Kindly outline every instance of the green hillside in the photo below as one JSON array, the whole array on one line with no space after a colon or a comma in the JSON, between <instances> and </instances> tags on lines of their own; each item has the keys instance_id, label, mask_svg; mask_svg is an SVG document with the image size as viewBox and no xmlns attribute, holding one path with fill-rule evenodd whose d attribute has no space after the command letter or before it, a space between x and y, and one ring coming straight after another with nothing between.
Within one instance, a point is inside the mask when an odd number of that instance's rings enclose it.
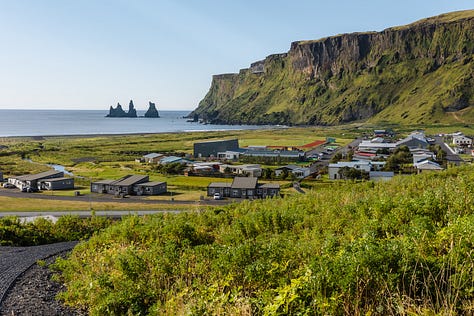
<instances>
[{"instance_id":1,"label":"green hillside","mask_svg":"<svg viewBox=\"0 0 474 316\"><path fill-rule=\"evenodd\" d=\"M201 119L214 123L224 123L332 125L357 121L386 122L409 124L469 122L473 120L474 88L474 10L451 13L419 21L409 25L392 28L379 32L344 34L318 40L293 42L288 53L268 56L265 60L257 62L236 74L214 75L209 91L192 115L198 114Z\"/></svg>"},{"instance_id":2,"label":"green hillside","mask_svg":"<svg viewBox=\"0 0 474 316\"><path fill-rule=\"evenodd\" d=\"M131 217L99 233L75 248L70 259L57 263L68 289L60 296L69 304L86 307L92 315L410 315L470 315L474 308L474 167L467 166L462 168L453 168L441 173L396 177L388 183L361 182L338 182L300 196L259 201L250 201L206 212L173 214L149 217Z\"/></svg>"}]
</instances>

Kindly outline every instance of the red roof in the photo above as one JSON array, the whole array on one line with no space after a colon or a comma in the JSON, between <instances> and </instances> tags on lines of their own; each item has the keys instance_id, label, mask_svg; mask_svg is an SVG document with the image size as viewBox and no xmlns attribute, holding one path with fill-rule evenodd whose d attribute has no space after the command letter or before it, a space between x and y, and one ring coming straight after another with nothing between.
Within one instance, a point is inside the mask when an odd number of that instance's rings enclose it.
<instances>
[{"instance_id":1,"label":"red roof","mask_svg":"<svg viewBox=\"0 0 474 316\"><path fill-rule=\"evenodd\" d=\"M306 144L302 146L299 147L302 148L313 148L321 145L327 142L323 140L316 140L316 141Z\"/></svg>"}]
</instances>

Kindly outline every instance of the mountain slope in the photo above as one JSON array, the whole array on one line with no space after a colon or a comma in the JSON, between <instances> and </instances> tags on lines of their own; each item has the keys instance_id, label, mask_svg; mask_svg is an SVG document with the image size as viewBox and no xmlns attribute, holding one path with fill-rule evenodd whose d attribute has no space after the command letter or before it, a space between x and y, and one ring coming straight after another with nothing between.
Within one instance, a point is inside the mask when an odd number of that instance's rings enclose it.
<instances>
[{"instance_id":1,"label":"mountain slope","mask_svg":"<svg viewBox=\"0 0 474 316\"><path fill-rule=\"evenodd\" d=\"M209 91L192 115L198 114L200 118L212 123L287 124L333 125L361 120L411 123L469 121L474 118L474 10L450 13L422 20L409 25L391 28L378 32L344 34L311 41L293 42L288 53L272 55L235 74L214 75Z\"/></svg>"}]
</instances>

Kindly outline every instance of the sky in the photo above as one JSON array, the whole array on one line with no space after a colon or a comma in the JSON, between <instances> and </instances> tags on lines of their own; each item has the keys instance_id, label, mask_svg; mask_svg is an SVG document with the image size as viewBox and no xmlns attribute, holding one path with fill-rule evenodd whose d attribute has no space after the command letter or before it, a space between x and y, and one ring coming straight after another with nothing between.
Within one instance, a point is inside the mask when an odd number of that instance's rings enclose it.
<instances>
[{"instance_id":1,"label":"sky","mask_svg":"<svg viewBox=\"0 0 474 316\"><path fill-rule=\"evenodd\" d=\"M0 109L88 109L104 110L119 102L126 108L130 99L134 100L135 107L140 110L148 109L148 100L156 103L158 110L193 110L207 93L214 74L234 73L271 54L287 52L292 41L316 39L343 33L377 31L393 26L408 24L420 19L452 11L474 9L473 0L331 0L251 0L13 0L0 0Z\"/></svg>"}]
</instances>

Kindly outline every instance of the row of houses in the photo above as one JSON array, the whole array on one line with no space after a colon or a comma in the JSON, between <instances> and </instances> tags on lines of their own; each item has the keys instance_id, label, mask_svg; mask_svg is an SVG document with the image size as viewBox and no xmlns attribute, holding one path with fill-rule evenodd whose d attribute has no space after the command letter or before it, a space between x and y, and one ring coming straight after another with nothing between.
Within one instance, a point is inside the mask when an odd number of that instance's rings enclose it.
<instances>
[{"instance_id":1,"label":"row of houses","mask_svg":"<svg viewBox=\"0 0 474 316\"><path fill-rule=\"evenodd\" d=\"M235 177L231 183L227 182L214 182L209 184L207 188L207 196L215 196L215 194L219 194L220 197L241 198L265 198L278 196L280 193L280 185L274 183L258 184L258 178L254 177Z\"/></svg>"},{"instance_id":2,"label":"row of houses","mask_svg":"<svg viewBox=\"0 0 474 316\"><path fill-rule=\"evenodd\" d=\"M91 183L91 192L106 194L123 195L157 195L162 194L167 192L167 182L150 182L148 176L144 175L128 175L116 180L102 180L96 181Z\"/></svg>"},{"instance_id":3,"label":"row of houses","mask_svg":"<svg viewBox=\"0 0 474 316\"><path fill-rule=\"evenodd\" d=\"M14 186L23 191L54 190L59 190L74 189L74 178L64 177L64 173L62 171L51 170L36 174L31 174L19 176L13 176L8 179L8 183Z\"/></svg>"}]
</instances>

